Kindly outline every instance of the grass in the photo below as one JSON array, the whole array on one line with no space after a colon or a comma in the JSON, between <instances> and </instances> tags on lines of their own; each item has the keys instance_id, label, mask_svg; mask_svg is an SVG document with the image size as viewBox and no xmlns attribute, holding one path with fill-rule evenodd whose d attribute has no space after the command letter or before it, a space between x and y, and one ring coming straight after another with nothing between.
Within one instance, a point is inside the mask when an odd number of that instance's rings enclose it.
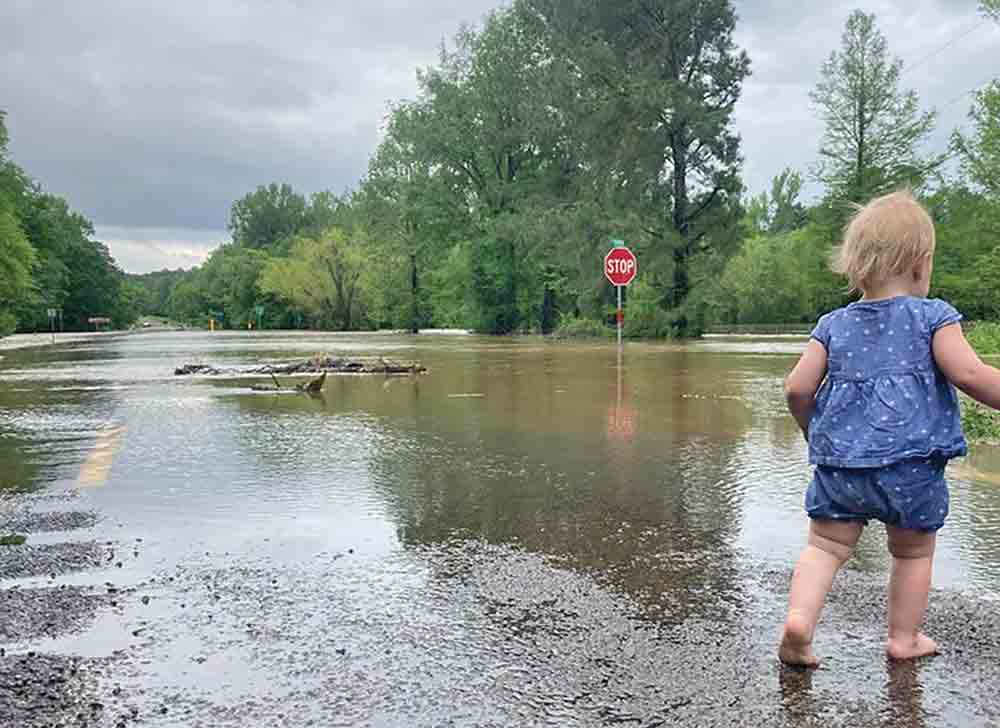
<instances>
[{"instance_id":1,"label":"grass","mask_svg":"<svg viewBox=\"0 0 1000 728\"><path fill-rule=\"evenodd\" d=\"M968 398L964 398L963 415L963 427L969 440L975 442L1000 443L1000 412L988 408ZM970 327L967 336L969 342L980 356L1000 356L1000 322L979 322Z\"/></svg>"},{"instance_id":2,"label":"grass","mask_svg":"<svg viewBox=\"0 0 1000 728\"><path fill-rule=\"evenodd\" d=\"M969 342L976 351L982 356L987 356L1000 355L1000 323L990 322L981 322L971 326L967 336Z\"/></svg>"},{"instance_id":3,"label":"grass","mask_svg":"<svg viewBox=\"0 0 1000 728\"><path fill-rule=\"evenodd\" d=\"M965 399L963 406L963 428L967 437L970 441L984 443L1000 443L1000 411L993 410L969 399Z\"/></svg>"},{"instance_id":4,"label":"grass","mask_svg":"<svg viewBox=\"0 0 1000 728\"><path fill-rule=\"evenodd\" d=\"M19 546L25 544L27 540L26 536L17 534L13 534L0 537L0 546Z\"/></svg>"}]
</instances>

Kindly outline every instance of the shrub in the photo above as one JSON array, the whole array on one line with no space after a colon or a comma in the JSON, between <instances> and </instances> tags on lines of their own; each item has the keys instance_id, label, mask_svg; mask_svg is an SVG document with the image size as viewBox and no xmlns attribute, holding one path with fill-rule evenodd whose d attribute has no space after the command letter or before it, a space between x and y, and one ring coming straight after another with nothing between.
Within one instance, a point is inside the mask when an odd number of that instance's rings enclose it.
<instances>
[{"instance_id":1,"label":"shrub","mask_svg":"<svg viewBox=\"0 0 1000 728\"><path fill-rule=\"evenodd\" d=\"M556 338L607 338L613 336L614 330L602 322L596 320L568 315L563 315L557 328L553 335Z\"/></svg>"},{"instance_id":2,"label":"shrub","mask_svg":"<svg viewBox=\"0 0 1000 728\"><path fill-rule=\"evenodd\" d=\"M673 334L673 326L676 317L662 307L661 298L654 288L644 281L640 280L630 288L628 298L625 305L626 311L624 326L624 335L629 338L642 338L649 339L670 338Z\"/></svg>"}]
</instances>

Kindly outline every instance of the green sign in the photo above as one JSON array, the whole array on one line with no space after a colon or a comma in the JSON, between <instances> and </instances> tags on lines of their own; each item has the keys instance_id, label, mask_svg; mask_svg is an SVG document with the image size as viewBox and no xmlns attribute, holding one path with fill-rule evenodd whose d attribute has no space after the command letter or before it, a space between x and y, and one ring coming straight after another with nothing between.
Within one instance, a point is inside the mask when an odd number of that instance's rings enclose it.
<instances>
[{"instance_id":1,"label":"green sign","mask_svg":"<svg viewBox=\"0 0 1000 728\"><path fill-rule=\"evenodd\" d=\"M611 241L614 247L617 248L621 248L626 247L626 244L624 240L616 239L615 239Z\"/></svg>"}]
</instances>

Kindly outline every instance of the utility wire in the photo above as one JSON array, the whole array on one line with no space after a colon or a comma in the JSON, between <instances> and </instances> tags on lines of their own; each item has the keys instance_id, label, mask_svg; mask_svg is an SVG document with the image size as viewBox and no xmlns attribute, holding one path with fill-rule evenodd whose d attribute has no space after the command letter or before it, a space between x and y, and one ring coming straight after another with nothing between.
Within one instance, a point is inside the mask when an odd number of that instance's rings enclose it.
<instances>
[{"instance_id":1,"label":"utility wire","mask_svg":"<svg viewBox=\"0 0 1000 728\"><path fill-rule=\"evenodd\" d=\"M984 20L980 20L973 26L950 40L942 46L922 58L912 65L905 66L900 74L900 78L906 75L910 72L923 66L960 41L971 35L975 32L989 24L990 21Z\"/></svg>"}]
</instances>

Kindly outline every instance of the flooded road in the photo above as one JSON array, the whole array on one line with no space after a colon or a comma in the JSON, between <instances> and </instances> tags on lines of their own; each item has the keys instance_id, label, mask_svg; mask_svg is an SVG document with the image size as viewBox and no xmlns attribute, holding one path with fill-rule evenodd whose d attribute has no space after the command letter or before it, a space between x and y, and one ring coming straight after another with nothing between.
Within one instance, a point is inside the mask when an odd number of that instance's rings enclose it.
<instances>
[{"instance_id":1,"label":"flooded road","mask_svg":"<svg viewBox=\"0 0 1000 728\"><path fill-rule=\"evenodd\" d=\"M5 353L0 363L0 491L57 496L47 508L99 517L73 530L30 533L29 546L41 550L70 540L100 546L99 566L60 574L56 584L100 597L74 630L56 630L46 639L0 639L9 657L34 652L81 657L93 672L89 690L102 698L90 725L622 725L993 725L1000 721L1000 633L1000 449L980 448L951 470L952 514L940 540L929 625L947 653L923 665L890 667L882 660L884 583L888 565L881 527L870 528L834 594L816 644L826 666L811 676L780 669L773 657L791 565L804 541L807 522L801 506L809 475L805 444L784 407L781 381L805 342L794 338L711 338L695 344L630 344L620 371L613 346L455 336L152 333ZM251 392L248 378L175 379L173 367L192 362L231 367L309 357L318 353L419 360L430 372L420 377L340 376L328 379L322 398ZM26 593L52 585L54 576L42 568L15 581Z\"/></svg>"}]
</instances>

